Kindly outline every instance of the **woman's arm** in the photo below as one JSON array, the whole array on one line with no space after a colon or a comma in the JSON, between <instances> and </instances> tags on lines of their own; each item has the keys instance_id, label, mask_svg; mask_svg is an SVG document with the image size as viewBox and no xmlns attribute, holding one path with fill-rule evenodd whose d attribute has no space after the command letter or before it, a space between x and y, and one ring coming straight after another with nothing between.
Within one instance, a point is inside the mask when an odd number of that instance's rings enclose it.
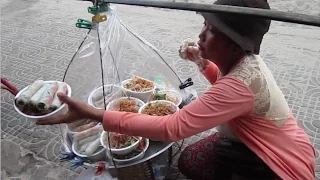
<instances>
[{"instance_id":1,"label":"woman's arm","mask_svg":"<svg viewBox=\"0 0 320 180\"><path fill-rule=\"evenodd\" d=\"M172 115L164 116L161 117L142 114L129 113L113 111L105 111L103 117L103 126L106 131L117 132L132 135L140 136L157 140L166 141L176 141L199 133L217 126L233 119L251 112L254 104L254 97L251 91L244 83L237 79L232 77L224 77L211 87L212 88L199 98Z\"/></svg>"},{"instance_id":2,"label":"woman's arm","mask_svg":"<svg viewBox=\"0 0 320 180\"><path fill-rule=\"evenodd\" d=\"M212 62L208 60L204 59L203 61L204 67L203 66L201 73L202 71L202 73L211 84L213 84L218 80L220 73L220 71L218 67Z\"/></svg>"}]
</instances>

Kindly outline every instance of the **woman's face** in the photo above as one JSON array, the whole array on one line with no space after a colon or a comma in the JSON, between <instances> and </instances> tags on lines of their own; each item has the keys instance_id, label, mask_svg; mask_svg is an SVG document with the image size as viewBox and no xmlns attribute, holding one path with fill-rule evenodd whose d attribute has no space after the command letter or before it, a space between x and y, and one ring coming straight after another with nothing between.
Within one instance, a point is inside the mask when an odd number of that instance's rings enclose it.
<instances>
[{"instance_id":1,"label":"woman's face","mask_svg":"<svg viewBox=\"0 0 320 180\"><path fill-rule=\"evenodd\" d=\"M218 63L217 61L224 59L225 55L231 53L232 49L230 49L230 45L229 47L230 42L227 37L212 25L208 23L209 22L205 20L204 25L199 36L200 39L198 43L202 58L207 59L213 62Z\"/></svg>"}]
</instances>

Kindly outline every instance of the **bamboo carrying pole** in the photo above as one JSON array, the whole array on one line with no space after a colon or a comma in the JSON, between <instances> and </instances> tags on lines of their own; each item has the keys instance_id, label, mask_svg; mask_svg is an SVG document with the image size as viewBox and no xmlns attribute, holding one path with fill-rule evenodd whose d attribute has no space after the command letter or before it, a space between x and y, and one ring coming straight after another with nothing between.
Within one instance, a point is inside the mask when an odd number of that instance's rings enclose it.
<instances>
[{"instance_id":1,"label":"bamboo carrying pole","mask_svg":"<svg viewBox=\"0 0 320 180\"><path fill-rule=\"evenodd\" d=\"M316 26L320 27L320 17L295 13L283 12L281 11L252 8L232 6L203 4L197 3L170 2L161 1L155 0L103 0L104 3L112 3L117 4L134 5L139 6L152 7L172 9L191 11L201 12L220 13L224 13L253 16L279 21L294 23L307 25Z\"/></svg>"}]
</instances>

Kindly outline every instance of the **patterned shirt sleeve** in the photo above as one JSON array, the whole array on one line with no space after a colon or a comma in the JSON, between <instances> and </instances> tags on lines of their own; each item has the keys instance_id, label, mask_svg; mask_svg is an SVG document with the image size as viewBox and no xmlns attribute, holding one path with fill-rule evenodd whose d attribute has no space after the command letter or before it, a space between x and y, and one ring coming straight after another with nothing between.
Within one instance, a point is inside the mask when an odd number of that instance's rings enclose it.
<instances>
[{"instance_id":1,"label":"patterned shirt sleeve","mask_svg":"<svg viewBox=\"0 0 320 180\"><path fill-rule=\"evenodd\" d=\"M202 71L202 73L211 84L213 84L218 80L220 73L219 69L216 64L212 63L214 62L209 62L209 63L206 68L206 69Z\"/></svg>"}]
</instances>

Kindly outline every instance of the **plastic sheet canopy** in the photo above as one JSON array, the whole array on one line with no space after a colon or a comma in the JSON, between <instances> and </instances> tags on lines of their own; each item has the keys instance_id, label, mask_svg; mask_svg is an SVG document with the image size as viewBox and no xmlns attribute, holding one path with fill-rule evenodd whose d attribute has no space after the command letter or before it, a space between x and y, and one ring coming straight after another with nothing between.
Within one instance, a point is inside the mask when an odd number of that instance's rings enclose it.
<instances>
[{"instance_id":1,"label":"plastic sheet canopy","mask_svg":"<svg viewBox=\"0 0 320 180\"><path fill-rule=\"evenodd\" d=\"M164 56L152 45L144 39L129 29L119 18L115 13L115 9L111 8L107 14L108 20L99 24L98 29L91 29L88 33L83 43L77 52L66 73L64 81L72 87L72 96L81 100L87 102L91 92L105 84L105 94L109 94L110 92L119 90L119 88L107 88L111 85L121 87L121 83L126 80L130 79L134 76L141 77L154 82L157 88L173 90L179 93L184 99L186 96L186 92L178 87L185 81L180 79L174 71L168 64Z\"/></svg>"},{"instance_id":2,"label":"plastic sheet canopy","mask_svg":"<svg viewBox=\"0 0 320 180\"><path fill-rule=\"evenodd\" d=\"M71 62L68 67L63 81L70 85L72 90L72 97L84 101L97 108L103 109L107 108L108 103L117 98L128 96L138 98L145 102L154 100L154 92L162 91L166 92L170 91L178 94L181 98L183 104L189 100L191 94L187 93L188 89L181 88L181 86L188 86L189 81L181 80L172 68L168 64L166 59L154 46L128 28L117 16L114 9L110 6L110 10L106 13L108 18L105 22L99 23L96 28L89 30ZM141 93L144 96L138 97L139 93L124 93L123 83L135 76L143 78L153 83L156 89L146 97L146 93ZM72 139L72 133L69 132L64 124L62 128L64 151L71 151Z\"/></svg>"}]
</instances>

